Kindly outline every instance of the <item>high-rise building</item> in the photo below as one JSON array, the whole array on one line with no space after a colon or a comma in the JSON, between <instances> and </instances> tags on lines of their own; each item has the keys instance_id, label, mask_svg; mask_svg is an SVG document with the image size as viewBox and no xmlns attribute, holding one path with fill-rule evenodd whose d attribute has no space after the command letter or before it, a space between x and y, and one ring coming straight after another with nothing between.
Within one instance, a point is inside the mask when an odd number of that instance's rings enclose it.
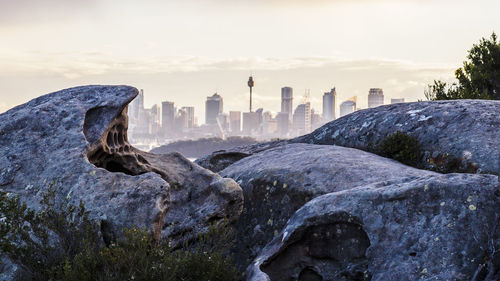
<instances>
[{"instance_id":1,"label":"high-rise building","mask_svg":"<svg viewBox=\"0 0 500 281\"><path fill-rule=\"evenodd\" d=\"M311 130L311 117L310 102L305 102L307 103L299 104L297 107L294 112L293 117L293 128L296 133L300 135L301 134L305 134L310 132Z\"/></svg>"},{"instance_id":2,"label":"high-rise building","mask_svg":"<svg viewBox=\"0 0 500 281\"><path fill-rule=\"evenodd\" d=\"M243 115L243 128L242 130L244 135L250 135L254 134L258 131L260 124L260 120L262 115L262 111L259 112L258 110L254 112L244 112Z\"/></svg>"},{"instance_id":3,"label":"high-rise building","mask_svg":"<svg viewBox=\"0 0 500 281\"><path fill-rule=\"evenodd\" d=\"M328 122L334 120L335 118L336 97L336 91L335 87L333 88L332 88L330 92L325 92L323 96L323 120L324 122Z\"/></svg>"},{"instance_id":4,"label":"high-rise building","mask_svg":"<svg viewBox=\"0 0 500 281\"><path fill-rule=\"evenodd\" d=\"M195 108L191 106L187 106L180 108L185 111L187 115L187 128L194 128L195 126L195 115L194 117Z\"/></svg>"},{"instance_id":5,"label":"high-rise building","mask_svg":"<svg viewBox=\"0 0 500 281\"><path fill-rule=\"evenodd\" d=\"M276 115L277 124L277 132L280 137L286 137L288 136L290 120L289 119L289 114L285 112L281 112Z\"/></svg>"},{"instance_id":6,"label":"high-rise building","mask_svg":"<svg viewBox=\"0 0 500 281\"><path fill-rule=\"evenodd\" d=\"M357 97L355 96L353 97L352 97L346 101L343 102L340 106L340 115L341 117L356 111L356 107Z\"/></svg>"},{"instance_id":7,"label":"high-rise building","mask_svg":"<svg viewBox=\"0 0 500 281\"><path fill-rule=\"evenodd\" d=\"M176 112L174 104L174 102L164 101L166 102L162 102L162 130L164 135L167 136L173 132L175 127L175 120Z\"/></svg>"},{"instance_id":8,"label":"high-rise building","mask_svg":"<svg viewBox=\"0 0 500 281\"><path fill-rule=\"evenodd\" d=\"M230 126L230 130L232 133L233 134L239 134L241 130L241 112L239 111L230 111L229 114Z\"/></svg>"},{"instance_id":9,"label":"high-rise building","mask_svg":"<svg viewBox=\"0 0 500 281\"><path fill-rule=\"evenodd\" d=\"M322 118L320 114L316 113L314 109L311 109L311 130L314 130L318 128L322 125Z\"/></svg>"},{"instance_id":10,"label":"high-rise building","mask_svg":"<svg viewBox=\"0 0 500 281\"><path fill-rule=\"evenodd\" d=\"M152 121L151 128L151 133L154 135L156 135L160 133L161 129L161 113L160 108L156 103L155 106L154 104L150 110L151 112L151 123Z\"/></svg>"},{"instance_id":11,"label":"high-rise building","mask_svg":"<svg viewBox=\"0 0 500 281\"><path fill-rule=\"evenodd\" d=\"M176 115L175 118L175 127L176 131L178 131L182 132L183 130L188 128L188 112L183 108L182 108L178 110Z\"/></svg>"},{"instance_id":12,"label":"high-rise building","mask_svg":"<svg viewBox=\"0 0 500 281\"><path fill-rule=\"evenodd\" d=\"M215 93L215 94L209 97L208 96L206 101L205 116L205 123L208 124L217 124L217 120L216 119L219 114L223 112L223 100L221 96L219 94Z\"/></svg>"},{"instance_id":13,"label":"high-rise building","mask_svg":"<svg viewBox=\"0 0 500 281\"><path fill-rule=\"evenodd\" d=\"M144 93L142 88L139 92L139 93L135 99L129 104L128 108L128 112L129 122L132 124L136 124L138 123L140 114L143 109L144 111Z\"/></svg>"},{"instance_id":14,"label":"high-rise building","mask_svg":"<svg viewBox=\"0 0 500 281\"><path fill-rule=\"evenodd\" d=\"M289 117L290 120L293 112L293 89L290 87L284 87L282 88L281 89L281 112L286 113L288 113Z\"/></svg>"},{"instance_id":15,"label":"high-rise building","mask_svg":"<svg viewBox=\"0 0 500 281\"><path fill-rule=\"evenodd\" d=\"M229 128L229 115L225 113L220 113L217 117L220 128L225 132L227 132Z\"/></svg>"},{"instance_id":16,"label":"high-rise building","mask_svg":"<svg viewBox=\"0 0 500 281\"><path fill-rule=\"evenodd\" d=\"M391 104L400 103L404 103L405 101L405 99L403 98L391 98Z\"/></svg>"},{"instance_id":17,"label":"high-rise building","mask_svg":"<svg viewBox=\"0 0 500 281\"><path fill-rule=\"evenodd\" d=\"M384 104L384 99L383 90L379 88L372 88L369 90L368 101L368 107L371 108L379 106Z\"/></svg>"}]
</instances>

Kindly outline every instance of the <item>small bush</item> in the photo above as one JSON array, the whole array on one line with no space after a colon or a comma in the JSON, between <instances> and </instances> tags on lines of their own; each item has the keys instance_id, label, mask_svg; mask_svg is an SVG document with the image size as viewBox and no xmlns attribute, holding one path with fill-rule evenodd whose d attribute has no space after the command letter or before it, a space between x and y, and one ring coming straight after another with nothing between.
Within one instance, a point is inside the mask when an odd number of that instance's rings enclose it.
<instances>
[{"instance_id":1,"label":"small bush","mask_svg":"<svg viewBox=\"0 0 500 281\"><path fill-rule=\"evenodd\" d=\"M394 159L402 163L412 166L419 166L419 161L421 157L421 152L420 145L417 139L402 132L398 131L398 132L388 136L381 141L376 148L376 153L382 156Z\"/></svg>"},{"instance_id":2,"label":"small bush","mask_svg":"<svg viewBox=\"0 0 500 281\"><path fill-rule=\"evenodd\" d=\"M168 241L154 241L146 230L137 228L124 229L124 237L106 247L99 232L99 225L88 218L88 214L82 203L77 207L65 201L57 206L54 190L50 188L41 201L42 208L38 213L31 210L15 196L0 191L0 251L21 267L17 280L62 280L66 281L111 280L239 280L241 275L231 261L229 250L232 244L232 233L226 223L219 227L213 225L207 234L200 235L198 240L192 244L186 244L175 250L169 247Z\"/></svg>"}]
</instances>

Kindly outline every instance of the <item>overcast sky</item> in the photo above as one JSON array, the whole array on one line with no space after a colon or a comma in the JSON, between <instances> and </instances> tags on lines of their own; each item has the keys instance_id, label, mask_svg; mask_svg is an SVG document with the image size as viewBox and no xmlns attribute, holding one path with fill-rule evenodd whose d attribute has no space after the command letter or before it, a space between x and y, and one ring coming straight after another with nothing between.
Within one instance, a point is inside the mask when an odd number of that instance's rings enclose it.
<instances>
[{"instance_id":1,"label":"overcast sky","mask_svg":"<svg viewBox=\"0 0 500 281\"><path fill-rule=\"evenodd\" d=\"M246 81L251 73L255 78L255 106L274 111L279 111L280 87L293 86L296 105L305 91L309 88L313 107L321 111L321 94L335 85L341 101L357 94L359 107L367 107L366 96L370 87L383 87L387 104L391 98L403 97L410 101L422 100L424 87L434 79L451 80L454 69L460 66L472 44L500 29L500 1L496 0L260 0L170 0L166 1L56 0L0 0L0 112L40 95L65 88L85 84L126 84L144 89L146 106L166 100L173 101L179 106L191 105L196 107L196 115L204 122L204 99L216 90L223 96L225 110L247 110L248 105Z\"/></svg>"}]
</instances>

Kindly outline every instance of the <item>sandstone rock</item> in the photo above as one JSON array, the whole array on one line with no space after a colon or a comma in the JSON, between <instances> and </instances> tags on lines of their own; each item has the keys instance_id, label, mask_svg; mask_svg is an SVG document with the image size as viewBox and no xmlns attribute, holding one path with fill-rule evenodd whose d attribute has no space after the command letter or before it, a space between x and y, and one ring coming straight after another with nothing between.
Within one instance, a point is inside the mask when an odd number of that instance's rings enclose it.
<instances>
[{"instance_id":1,"label":"sandstone rock","mask_svg":"<svg viewBox=\"0 0 500 281\"><path fill-rule=\"evenodd\" d=\"M444 175L434 174L411 180L398 180L373 184L323 195L308 202L291 217L286 226L263 250L249 267L247 272L248 280L385 280L500 280L500 189L498 178L492 175L450 174Z\"/></svg>"},{"instance_id":2,"label":"sandstone rock","mask_svg":"<svg viewBox=\"0 0 500 281\"><path fill-rule=\"evenodd\" d=\"M127 142L127 105L137 94L137 89L126 86L86 86L68 89L42 96L0 115L0 190L17 193L31 208L37 208L40 196L48 187L50 182L55 181L56 195L58 200L69 198L72 203L83 202L93 218L107 222L113 232L119 233L123 227L148 227L157 238L168 237L174 245L207 230L209 225L223 219L233 221L238 218L242 208L243 200L241 188L232 180L223 178L191 162L179 154L153 155L134 148Z\"/></svg>"},{"instance_id":3,"label":"sandstone rock","mask_svg":"<svg viewBox=\"0 0 500 281\"><path fill-rule=\"evenodd\" d=\"M200 158L195 161L195 163L201 166L214 172L218 172L238 161L244 158L268 149L280 146L290 142L287 140L277 140L279 141L274 141L262 143L259 143L247 146L240 146L225 150L216 151L210 154Z\"/></svg>"},{"instance_id":4,"label":"sandstone rock","mask_svg":"<svg viewBox=\"0 0 500 281\"><path fill-rule=\"evenodd\" d=\"M438 165L446 166L449 162L453 162L464 167L470 166L479 168L479 172L490 173L500 175L500 101L484 100L454 100L452 101L434 101L392 104L358 111L328 123L310 134L294 139L293 142L301 142L319 144L332 144L366 150L372 145L376 145L387 136L400 131L417 138L424 153L421 163L425 168L434 168Z\"/></svg>"},{"instance_id":5,"label":"sandstone rock","mask_svg":"<svg viewBox=\"0 0 500 281\"><path fill-rule=\"evenodd\" d=\"M266 150L238 161L220 172L221 176L232 178L239 183L243 190L245 199L244 209L240 218L235 225L236 239L237 243L234 250L236 263L244 269L260 251L283 227L296 210L313 198L328 193L352 188L366 184L404 178L409 179L424 176L434 175L435 173L406 166L396 161L355 149L336 146L328 146L304 144L290 144Z\"/></svg>"}]
</instances>

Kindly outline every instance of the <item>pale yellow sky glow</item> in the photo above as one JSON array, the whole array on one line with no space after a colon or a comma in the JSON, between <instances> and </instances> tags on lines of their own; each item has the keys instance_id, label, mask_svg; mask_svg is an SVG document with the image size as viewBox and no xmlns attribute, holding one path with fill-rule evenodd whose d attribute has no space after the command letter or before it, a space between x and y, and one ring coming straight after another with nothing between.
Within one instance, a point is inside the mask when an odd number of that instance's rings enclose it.
<instances>
[{"instance_id":1,"label":"pale yellow sky glow","mask_svg":"<svg viewBox=\"0 0 500 281\"><path fill-rule=\"evenodd\" d=\"M434 79L451 79L455 68L460 66L472 44L500 29L500 0L467 1L463 0L359 0L349 1L307 0L237 1L221 0L139 1L83 0L70 1L48 0L0 0L0 112L40 95L63 88L84 84L128 84L145 90L147 106L166 100L174 101L178 106L193 105L202 122L204 98L217 90L224 97L225 109L244 110L248 107L246 81L251 72L255 77L256 106L275 111L279 110L280 86L293 86L297 102L306 89L310 89L313 107L321 111L321 94L336 85L340 100L357 94L360 107L366 107L366 95L370 87L384 88L387 103L394 97L404 97L411 102L423 98L423 88Z\"/></svg>"}]
</instances>

